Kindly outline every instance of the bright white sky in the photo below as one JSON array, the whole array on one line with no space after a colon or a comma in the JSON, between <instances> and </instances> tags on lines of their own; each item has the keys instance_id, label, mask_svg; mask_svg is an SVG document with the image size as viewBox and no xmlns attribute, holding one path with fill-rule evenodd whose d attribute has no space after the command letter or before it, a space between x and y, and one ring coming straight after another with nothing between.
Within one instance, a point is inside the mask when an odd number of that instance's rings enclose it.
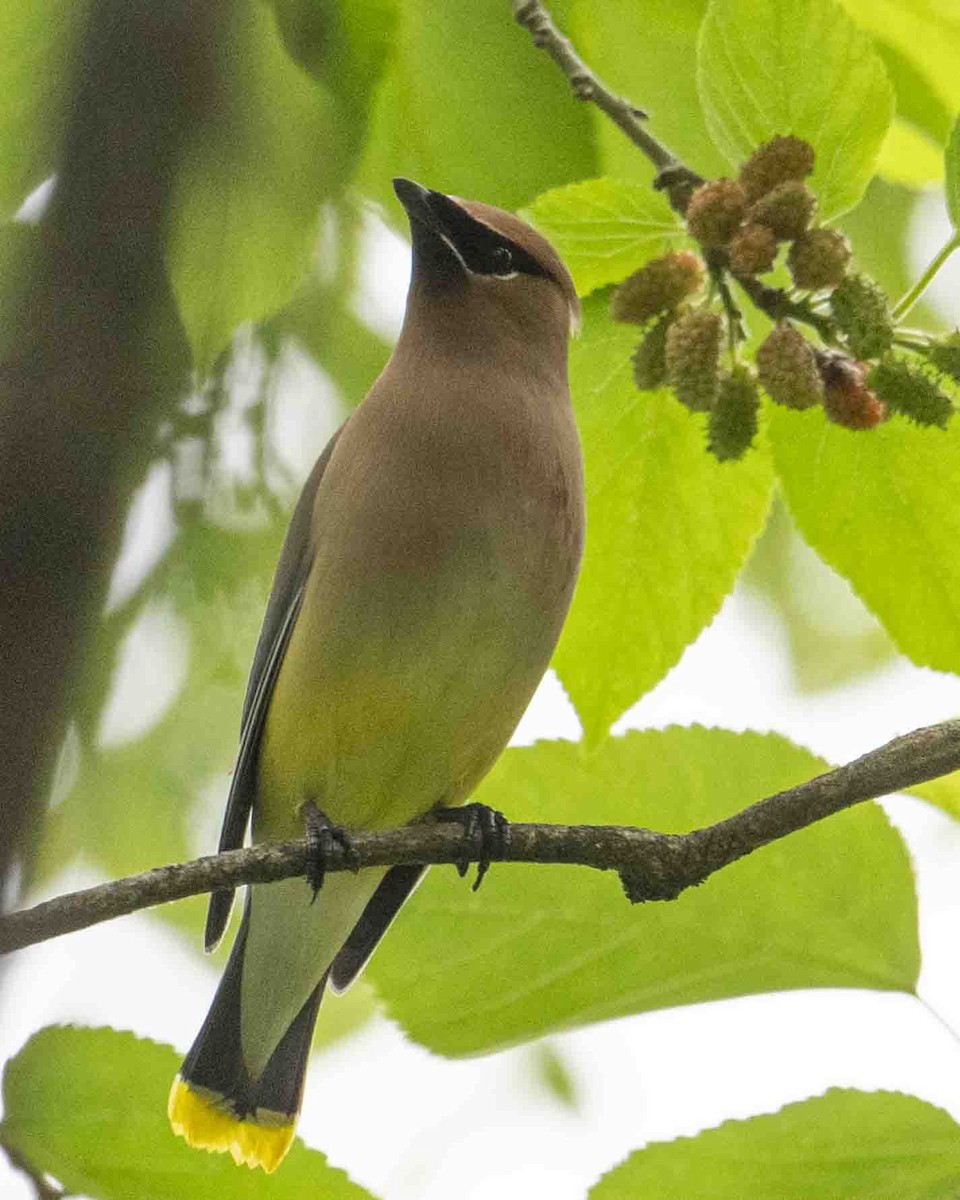
<instances>
[{"instance_id":1,"label":"bright white sky","mask_svg":"<svg viewBox=\"0 0 960 1200\"><path fill-rule=\"evenodd\" d=\"M447 1063L408 1043L394 1025L381 1018L312 1062L300 1133L383 1200L527 1200L530 1195L579 1200L598 1175L645 1141L669 1138L816 1094L831 1085L903 1089L945 1106L960 1120L960 1031L960 1003L960 966L956 950L960 913L960 827L910 799L895 799L888 809L906 834L918 866L924 958L920 1000L898 995L833 991L785 993L662 1012L593 1027L551 1039L576 1077L578 1108L567 1110L534 1080L527 1047L479 1060ZM960 713L960 679L917 668L901 658L845 687L804 696L792 684L785 634L775 614L753 594L739 589L669 677L629 713L620 727L656 727L675 722L780 731L831 760L844 761L903 731ZM33 1030L52 1022L110 1024L188 1048L215 987L215 972L183 947L159 920L136 916L21 952L6 965L0 992L0 1058L12 1056ZM363 288L363 315L384 334L397 333L409 262L402 242L373 225ZM157 688L158 641L149 632L136 643L128 670L127 727L112 717L115 736L130 736L140 716L147 721L146 691L165 704L175 699L177 669ZM303 421L321 438L327 418L309 407L323 382L306 362L295 358L289 369L303 382L282 421L296 473L305 475ZM556 680L548 676L518 732L518 739L579 736L576 720ZM126 552L122 590L169 536L162 523L163 479L158 477L144 505L154 532ZM939 202L933 197L918 218L915 250L918 268L930 258L946 228ZM32 1200L32 1190L0 1161L0 1197ZM960 265L934 295L959 320ZM74 870L57 881L55 892L95 882L93 876ZM822 587L835 585L823 567Z\"/></svg>"}]
</instances>

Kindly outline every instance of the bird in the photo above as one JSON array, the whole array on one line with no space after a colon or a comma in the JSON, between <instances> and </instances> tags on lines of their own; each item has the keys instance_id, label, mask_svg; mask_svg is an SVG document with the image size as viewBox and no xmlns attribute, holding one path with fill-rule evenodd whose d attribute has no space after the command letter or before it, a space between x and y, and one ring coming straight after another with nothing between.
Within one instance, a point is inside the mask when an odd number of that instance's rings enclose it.
<instances>
[{"instance_id":1,"label":"bird","mask_svg":"<svg viewBox=\"0 0 960 1200\"><path fill-rule=\"evenodd\" d=\"M381 831L458 810L503 751L549 664L573 596L583 550L585 523L582 456L568 385L568 346L582 312L573 281L556 250L538 231L508 211L397 178L393 187L411 225L412 265L403 325L391 358L367 395L328 442L307 480L291 517L256 649L242 713L240 742L219 843L221 851L258 842L326 832L349 846L349 829ZM303 877L247 888L240 928L208 1014L169 1091L168 1116L173 1130L196 1148L229 1153L238 1164L275 1171L292 1144L312 1036L324 990L342 992L354 981L426 868L397 866L331 874L317 893ZM216 947L228 923L233 893L222 889L209 899L206 949Z\"/></svg>"}]
</instances>

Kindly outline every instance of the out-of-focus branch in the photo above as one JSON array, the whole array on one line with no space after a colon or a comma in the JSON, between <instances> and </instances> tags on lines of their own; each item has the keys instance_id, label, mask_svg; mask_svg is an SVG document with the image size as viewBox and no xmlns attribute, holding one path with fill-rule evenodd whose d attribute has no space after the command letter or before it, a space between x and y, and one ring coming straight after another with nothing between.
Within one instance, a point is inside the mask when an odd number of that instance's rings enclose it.
<instances>
[{"instance_id":1,"label":"out-of-focus branch","mask_svg":"<svg viewBox=\"0 0 960 1200\"><path fill-rule=\"evenodd\" d=\"M660 833L632 827L511 824L503 851L492 856L496 861L577 865L618 872L630 902L675 899L681 892L757 849L860 802L906 788L960 768L960 720L912 731L846 765L767 798L714 825L685 834ZM274 881L306 873L309 853L306 841L260 845L161 868L60 897L0 919L0 954L155 905L221 888ZM423 823L385 832L358 832L351 834L355 858L334 844L325 865L331 871L401 864L460 864L483 857L482 846L465 844L463 832L452 824Z\"/></svg>"},{"instance_id":2,"label":"out-of-focus branch","mask_svg":"<svg viewBox=\"0 0 960 1200\"><path fill-rule=\"evenodd\" d=\"M0 882L16 860L29 856L90 635L103 609L111 567L118 550L126 501L150 464L157 424L187 386L189 358L164 271L162 246L178 158L189 130L206 106L229 2L92 0L74 52L67 121L51 202L40 224L25 237L26 249L17 265L0 337L0 622L4 691L0 714L0 760L4 765L0 812Z\"/></svg>"}]
</instances>

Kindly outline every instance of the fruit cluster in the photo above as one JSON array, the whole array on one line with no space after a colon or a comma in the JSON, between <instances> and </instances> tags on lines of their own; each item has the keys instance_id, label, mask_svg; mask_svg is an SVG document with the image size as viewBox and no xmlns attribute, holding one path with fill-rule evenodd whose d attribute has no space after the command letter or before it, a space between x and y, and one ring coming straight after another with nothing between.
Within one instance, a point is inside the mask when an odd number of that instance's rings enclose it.
<instances>
[{"instance_id":1,"label":"fruit cluster","mask_svg":"<svg viewBox=\"0 0 960 1200\"><path fill-rule=\"evenodd\" d=\"M848 240L833 229L810 227L817 210L817 198L803 181L813 172L814 154L809 144L795 137L778 137L760 147L743 166L737 180L723 179L706 182L692 193L686 212L687 229L705 250L724 250L733 276L757 276L773 270L781 242L788 244L787 265L796 288L809 292L835 286L842 281L852 254Z\"/></svg>"},{"instance_id":2,"label":"fruit cluster","mask_svg":"<svg viewBox=\"0 0 960 1200\"><path fill-rule=\"evenodd\" d=\"M808 143L792 136L778 137L758 148L742 167L738 178L708 181L692 192L685 213L687 229L703 251L672 251L648 262L615 289L610 306L613 319L644 326L644 335L633 357L634 380L641 391L669 386L680 402L693 411L708 413L708 448L721 460L741 458L756 435L761 388L776 403L799 410L821 405L829 419L852 430L870 430L895 411L921 424L945 427L954 409L943 386L944 376L960 382L960 332L938 341L905 339L911 357L893 350L898 334L886 292L867 275L848 272L852 255L850 244L840 231L816 225L817 198L804 181L813 173L814 151ZM733 279L776 324L756 352L755 368L736 362L737 345L743 334L726 279ZM774 268L782 245L793 289L768 288L756 279ZM820 337L817 346L797 327L805 323ZM723 365L725 343L729 350L730 366Z\"/></svg>"}]
</instances>

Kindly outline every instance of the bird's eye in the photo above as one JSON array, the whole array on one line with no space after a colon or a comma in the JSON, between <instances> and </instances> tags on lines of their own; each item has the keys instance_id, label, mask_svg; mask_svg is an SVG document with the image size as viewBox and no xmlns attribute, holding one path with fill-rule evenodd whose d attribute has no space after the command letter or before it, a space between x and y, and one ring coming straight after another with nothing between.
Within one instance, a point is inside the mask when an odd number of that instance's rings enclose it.
<instances>
[{"instance_id":1,"label":"bird's eye","mask_svg":"<svg viewBox=\"0 0 960 1200\"><path fill-rule=\"evenodd\" d=\"M513 258L511 252L506 246L500 245L494 249L491 256L492 266L492 273L499 276L504 276L510 274L514 271Z\"/></svg>"}]
</instances>

